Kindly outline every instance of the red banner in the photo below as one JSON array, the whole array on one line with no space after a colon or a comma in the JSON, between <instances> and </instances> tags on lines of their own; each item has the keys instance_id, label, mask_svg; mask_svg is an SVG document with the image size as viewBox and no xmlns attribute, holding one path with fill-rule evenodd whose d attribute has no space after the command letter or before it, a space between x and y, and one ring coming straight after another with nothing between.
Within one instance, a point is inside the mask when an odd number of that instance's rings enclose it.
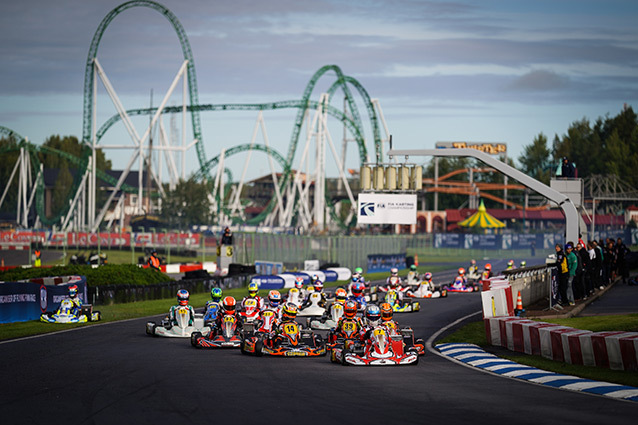
<instances>
[{"instance_id":1,"label":"red banner","mask_svg":"<svg viewBox=\"0 0 638 425\"><path fill-rule=\"evenodd\" d=\"M0 233L0 243L40 243L44 246L60 247L65 245L83 247L95 247L99 245L106 248L130 247L132 242L138 247L156 247L165 246L190 248L194 249L200 246L201 239L199 234L185 233L152 233L146 232L124 233L114 233L106 232L98 233L76 232L60 232L44 231L40 232L30 231L6 231Z\"/></svg>"}]
</instances>

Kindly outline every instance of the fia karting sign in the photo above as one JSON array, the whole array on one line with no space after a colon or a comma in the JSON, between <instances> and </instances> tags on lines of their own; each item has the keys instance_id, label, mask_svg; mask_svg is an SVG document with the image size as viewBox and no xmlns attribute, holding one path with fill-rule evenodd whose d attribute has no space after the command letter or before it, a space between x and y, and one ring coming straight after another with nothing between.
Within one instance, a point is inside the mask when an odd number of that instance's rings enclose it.
<instances>
[{"instance_id":1,"label":"fia karting sign","mask_svg":"<svg viewBox=\"0 0 638 425\"><path fill-rule=\"evenodd\" d=\"M417 198L416 194L390 194L368 193L360 193L358 196L358 224L416 224Z\"/></svg>"}]
</instances>

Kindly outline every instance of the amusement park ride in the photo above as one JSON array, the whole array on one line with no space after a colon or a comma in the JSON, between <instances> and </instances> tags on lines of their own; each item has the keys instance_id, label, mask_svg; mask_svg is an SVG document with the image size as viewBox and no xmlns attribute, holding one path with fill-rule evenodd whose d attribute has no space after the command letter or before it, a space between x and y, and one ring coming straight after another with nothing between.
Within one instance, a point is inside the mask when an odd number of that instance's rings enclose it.
<instances>
[{"instance_id":1,"label":"amusement park ride","mask_svg":"<svg viewBox=\"0 0 638 425\"><path fill-rule=\"evenodd\" d=\"M200 104L192 51L185 31L175 15L161 4L146 0L134 0L122 4L109 12L99 25L92 40L85 67L83 128L82 141L86 148L80 158L47 147L30 144L27 139L7 128L0 126L0 137L10 137L19 142L13 149L21 151L11 178L17 173L19 182L18 222L26 227L53 226L62 230L82 229L92 231L111 226L122 207L123 195L113 207L116 196L125 193L136 194L134 214L152 213L145 203L143 175L148 175L159 192L159 205L164 194L162 162L168 170L168 187L173 188L179 179L186 178L186 152L195 147L199 166L194 176L212 187L209 196L219 225L242 223L267 226L300 227L306 230L319 230L352 221L356 207L356 200L350 187L352 180L346 177L345 161L346 143L353 140L357 146L360 164L369 160L367 144L372 144L377 160L382 156L383 143L389 136L378 100L370 98L364 87L355 79L346 75L335 65L324 66L312 76L300 100L253 104ZM177 34L182 48L183 60L172 82L158 106L141 109L125 109L98 58L98 46L109 24L120 14L134 7L149 8L158 12L168 20ZM200 114L206 111L234 111L257 111L257 116L251 141L223 149L210 160L205 153ZM44 194L42 170L36 153L43 151L61 156L72 164L76 171L68 201L61 210L48 217L44 214ZM256 217L248 218L245 213L246 200L241 199L252 152L266 153L275 194L266 207ZM287 155L282 155L270 145L266 130L264 111L290 109L297 110ZM96 153L98 149L128 150L128 162L117 179L96 168ZM102 84L117 113L98 128L97 118L98 82ZM326 170L330 156L334 161L342 194L336 199L326 191ZM103 142L102 138L112 126L118 122L122 123L131 140L129 144L112 144ZM165 129L162 118L165 114L181 114L181 140L176 142ZM233 183L232 173L224 166L229 157L240 153L246 156L240 180ZM329 119L344 127L341 157L330 132ZM329 88L315 99L310 98L318 82L329 75L335 77ZM99 208L97 200L98 179L106 182L110 189L106 202ZM149 115L149 124L139 132L131 117ZM181 83L181 102L180 106L168 106L169 100ZM125 183L133 168L138 168L138 184L134 187ZM343 95L343 110L331 105L338 93ZM365 126L359 112L359 104L366 108L369 124ZM187 115L192 128L193 140L186 140ZM153 152L162 154L165 160L149 161ZM36 218L29 223L28 212L34 205ZM348 210L344 220L336 213L344 208ZM152 135L158 127L160 136L153 142ZM260 131L265 143L256 142ZM386 134L381 137L380 122Z\"/></svg>"}]
</instances>

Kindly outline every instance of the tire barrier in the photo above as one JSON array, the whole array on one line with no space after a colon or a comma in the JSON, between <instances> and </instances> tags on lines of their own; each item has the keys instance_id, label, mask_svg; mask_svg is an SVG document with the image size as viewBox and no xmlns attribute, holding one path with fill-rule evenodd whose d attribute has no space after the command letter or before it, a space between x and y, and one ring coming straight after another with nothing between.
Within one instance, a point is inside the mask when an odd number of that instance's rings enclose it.
<instances>
[{"instance_id":1,"label":"tire barrier","mask_svg":"<svg viewBox=\"0 0 638 425\"><path fill-rule=\"evenodd\" d=\"M541 356L556 361L566 362L570 364L601 367L618 370L638 371L638 332L611 331L607 332L594 332L514 317L495 317L484 319L487 340L489 344L506 348L512 351Z\"/></svg>"}]
</instances>

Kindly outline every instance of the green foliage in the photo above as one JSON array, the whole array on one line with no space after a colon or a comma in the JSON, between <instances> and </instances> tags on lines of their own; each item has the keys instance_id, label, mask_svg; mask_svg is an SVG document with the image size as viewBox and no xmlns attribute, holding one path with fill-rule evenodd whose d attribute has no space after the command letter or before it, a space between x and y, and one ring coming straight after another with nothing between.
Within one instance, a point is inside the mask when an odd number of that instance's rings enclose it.
<instances>
[{"instance_id":1,"label":"green foliage","mask_svg":"<svg viewBox=\"0 0 638 425\"><path fill-rule=\"evenodd\" d=\"M166 186L166 196L162 204L162 211L161 216L163 220L171 229L187 229L194 224L209 224L212 218L211 209L211 204L208 197L210 191L206 182L197 182L193 176L186 181L182 180L177 184L175 190L169 191Z\"/></svg>"},{"instance_id":2,"label":"green foliage","mask_svg":"<svg viewBox=\"0 0 638 425\"><path fill-rule=\"evenodd\" d=\"M73 181L73 178L66 163L60 163L59 171L52 194L52 211L59 211L64 205L68 199Z\"/></svg>"},{"instance_id":3,"label":"green foliage","mask_svg":"<svg viewBox=\"0 0 638 425\"><path fill-rule=\"evenodd\" d=\"M59 150L80 158L83 156L83 152L89 149L89 147L80 143L76 136L65 136L53 135L46 139L43 145L49 147ZM40 160L44 165L45 168L61 168L68 161L65 159L52 153L42 152L40 155ZM106 170L111 169L112 164L110 160L106 160L104 153L100 148L96 152L96 160L97 168L101 170Z\"/></svg>"},{"instance_id":4,"label":"green foliage","mask_svg":"<svg viewBox=\"0 0 638 425\"><path fill-rule=\"evenodd\" d=\"M548 185L550 182L550 176L552 171L552 164L550 160L550 151L547 145L547 137L541 132L534 140L532 144L524 147L523 154L517 159L521 165L520 170L526 174Z\"/></svg>"},{"instance_id":5,"label":"green foliage","mask_svg":"<svg viewBox=\"0 0 638 425\"><path fill-rule=\"evenodd\" d=\"M120 265L108 264L97 268L93 268L88 265L78 265L58 266L50 268L16 268L4 272L0 272L0 281L16 281L34 278L57 276L79 275L86 276L88 286L97 286L127 284L136 285L149 285L174 280L162 273L149 269L141 268L135 265Z\"/></svg>"}]
</instances>

